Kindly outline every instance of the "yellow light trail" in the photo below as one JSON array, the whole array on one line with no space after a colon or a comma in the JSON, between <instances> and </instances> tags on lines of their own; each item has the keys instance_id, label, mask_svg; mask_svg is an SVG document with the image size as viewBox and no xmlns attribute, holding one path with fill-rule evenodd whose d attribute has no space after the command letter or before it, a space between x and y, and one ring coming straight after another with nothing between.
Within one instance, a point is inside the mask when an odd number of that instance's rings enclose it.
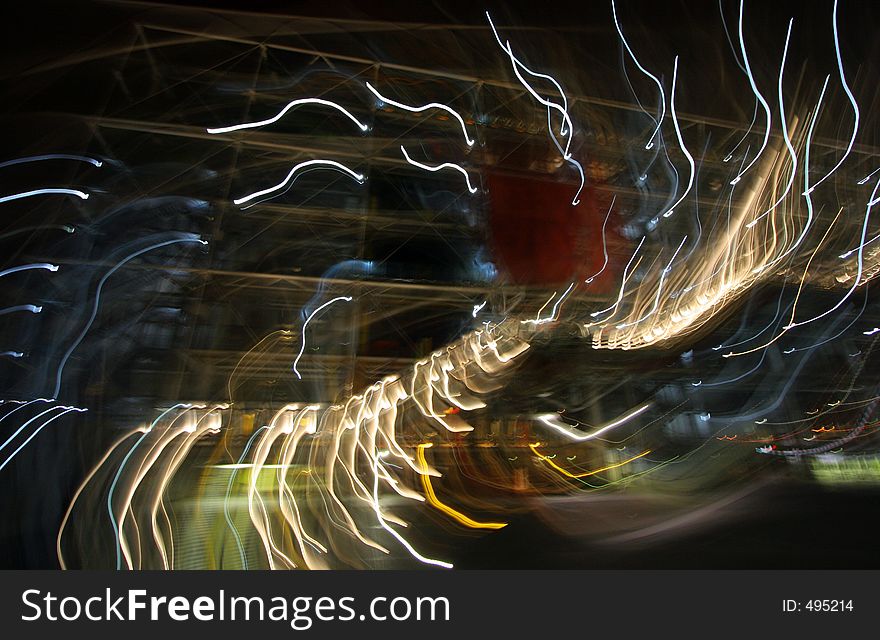
<instances>
[{"instance_id":1,"label":"yellow light trail","mask_svg":"<svg viewBox=\"0 0 880 640\"><path fill-rule=\"evenodd\" d=\"M429 503L439 510L445 513L463 525L475 529L487 529L496 530L507 526L507 523L482 522L476 521L447 505L439 501L433 489L429 476L425 473L421 473L420 476L423 488ZM432 446L431 442L424 444L419 444L417 448L417 459L421 468L427 471L428 466L424 452L425 449Z\"/></svg>"},{"instance_id":2,"label":"yellow light trail","mask_svg":"<svg viewBox=\"0 0 880 640\"><path fill-rule=\"evenodd\" d=\"M647 450L633 457L618 463L590 471L577 474L573 474L558 465L550 458L539 453L537 449L541 444L541 442L530 444L529 447L535 455L563 474L570 478L577 479L620 467L625 465L637 459L645 456L652 452Z\"/></svg>"}]
</instances>

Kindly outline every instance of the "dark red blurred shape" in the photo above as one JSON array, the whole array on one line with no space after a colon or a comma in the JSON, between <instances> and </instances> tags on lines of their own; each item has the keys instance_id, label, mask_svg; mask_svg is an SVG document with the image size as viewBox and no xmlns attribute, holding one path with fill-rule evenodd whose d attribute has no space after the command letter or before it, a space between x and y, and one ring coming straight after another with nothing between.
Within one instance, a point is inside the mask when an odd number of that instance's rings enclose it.
<instances>
[{"instance_id":1,"label":"dark red blurred shape","mask_svg":"<svg viewBox=\"0 0 880 640\"><path fill-rule=\"evenodd\" d=\"M602 227L606 210L598 211L594 192L588 186L584 188L577 206L570 204L577 190L577 184L562 183L505 173L491 173L487 176L490 199L490 242L496 264L506 278L518 284L541 285L557 285L585 279L601 269L604 259L602 248ZM611 279L607 277L613 265L589 287L594 292L609 291ZM612 234L610 222L608 228L609 241Z\"/></svg>"}]
</instances>

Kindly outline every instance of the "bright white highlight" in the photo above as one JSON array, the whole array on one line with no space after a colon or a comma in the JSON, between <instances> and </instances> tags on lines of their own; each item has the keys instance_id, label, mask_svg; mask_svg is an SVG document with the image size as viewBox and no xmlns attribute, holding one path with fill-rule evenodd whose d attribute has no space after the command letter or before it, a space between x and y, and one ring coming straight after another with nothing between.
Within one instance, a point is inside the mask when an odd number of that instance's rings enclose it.
<instances>
[{"instance_id":1,"label":"bright white highlight","mask_svg":"<svg viewBox=\"0 0 880 640\"><path fill-rule=\"evenodd\" d=\"M651 402L636 409L614 421L597 429L590 433L582 435L568 425L563 426L557 423L555 414L549 414L537 417L539 421L571 439L577 441L586 441L597 437L606 432L627 422L633 418L641 414L651 407Z\"/></svg>"},{"instance_id":2,"label":"bright white highlight","mask_svg":"<svg viewBox=\"0 0 880 640\"><path fill-rule=\"evenodd\" d=\"M665 114L666 105L665 104L665 94L662 84L659 79L642 66L634 54L622 32L617 16L615 2L612 0L612 9L615 26L622 42L626 50L639 70L653 81L658 88L660 93L661 111L660 119L655 121L657 126L654 131L645 147L646 151L650 149L654 146L654 141L660 130ZM653 120L654 118L648 114Z\"/></svg>"},{"instance_id":3,"label":"bright white highlight","mask_svg":"<svg viewBox=\"0 0 880 640\"><path fill-rule=\"evenodd\" d=\"M535 326L551 322L557 320L557 311L560 305L567 295L571 292L575 285L575 283L571 283L565 291L554 304L549 317L541 319L540 314L549 302L555 297L555 293L551 297L539 311L536 318L521 321L521 324L534 324Z\"/></svg>"},{"instance_id":4,"label":"bright white highlight","mask_svg":"<svg viewBox=\"0 0 880 640\"><path fill-rule=\"evenodd\" d=\"M472 194L476 193L477 188L472 186L467 171L459 165L447 162L436 166L430 166L413 160L408 154L405 148L401 144L400 148L407 162L412 165L430 172L436 172L446 168L454 169L460 172L466 180L468 191Z\"/></svg>"},{"instance_id":5,"label":"bright white highlight","mask_svg":"<svg viewBox=\"0 0 880 640\"><path fill-rule=\"evenodd\" d=\"M854 114L854 122L851 137L848 145L846 151L834 167L824 176L810 187L809 192L811 192L839 168L851 152L858 129L860 117L860 111L856 101L846 81L844 73L840 50L837 20L837 10L838 2L835 0L833 10L833 29L835 50L841 83L848 98L852 106Z\"/></svg>"},{"instance_id":6,"label":"bright white highlight","mask_svg":"<svg viewBox=\"0 0 880 640\"><path fill-rule=\"evenodd\" d=\"M102 161L90 157L67 154L46 154L42 155L21 158L0 162L0 168L21 164L39 161L51 160L56 159L78 161L87 163L99 168L103 165Z\"/></svg>"},{"instance_id":7,"label":"bright white highlight","mask_svg":"<svg viewBox=\"0 0 880 640\"><path fill-rule=\"evenodd\" d=\"M763 213L746 225L746 228L753 228L757 222L773 211L784 199L789 193L794 182L797 165L797 158L789 134L785 114L783 95L783 75L793 21L793 17L789 23L783 53L778 82L778 92L780 119L782 132L785 145L791 159L791 172L785 189L780 197Z\"/></svg>"},{"instance_id":8,"label":"bright white highlight","mask_svg":"<svg viewBox=\"0 0 880 640\"><path fill-rule=\"evenodd\" d=\"M585 184L585 177L581 164L571 156L569 149L572 141L573 133L573 125L567 110L568 106L567 99L559 83L549 75L532 71L514 56L510 42L502 43L490 15L487 10L486 16L498 44L510 57L512 68L517 78L530 94L541 104L547 107L548 113L548 132L552 141L562 155L563 159L573 165L578 171L580 179L580 185L571 203L575 206L580 203L579 196ZM554 102L542 98L528 82L523 77L518 69L523 69L527 74L545 79L551 82L559 92L563 102L561 106ZM558 111L563 119L560 128L560 136L567 137L564 149L559 143L552 131L551 120L551 109Z\"/></svg>"},{"instance_id":9,"label":"bright white highlight","mask_svg":"<svg viewBox=\"0 0 880 640\"><path fill-rule=\"evenodd\" d=\"M769 105L757 87L752 73L745 46L743 32L743 8L744 0L740 1L738 32L741 51L743 55L743 60L747 76L752 90L755 96L762 106L765 112L766 123L762 144L757 154L738 174L730 183L732 186L738 183L742 177L757 161L763 153L767 145L769 138L772 120Z\"/></svg>"},{"instance_id":10,"label":"bright white highlight","mask_svg":"<svg viewBox=\"0 0 880 640\"><path fill-rule=\"evenodd\" d=\"M0 197L0 203L4 203L10 201L40 195L55 194L70 195L78 197L84 200L89 199L89 194L83 192L78 190L62 188L43 188Z\"/></svg>"},{"instance_id":11,"label":"bright white highlight","mask_svg":"<svg viewBox=\"0 0 880 640\"><path fill-rule=\"evenodd\" d=\"M675 104L675 99L677 76L678 56L676 56L674 62L674 67L671 96L670 97L670 109L676 134L680 147L688 162L690 169L688 184L685 190L681 196L663 215L664 218L668 218L673 214L675 209L687 196L691 190L693 185L695 174L695 163L693 157L687 149L684 143L677 118Z\"/></svg>"},{"instance_id":12,"label":"bright white highlight","mask_svg":"<svg viewBox=\"0 0 880 640\"><path fill-rule=\"evenodd\" d=\"M468 134L463 118L457 112L445 105L434 102L418 107L412 107L388 98L379 93L369 82L366 82L366 86L377 98L386 103L393 106L410 112L417 113L433 108L440 109L450 114L460 123L465 140L468 146L473 146L475 142Z\"/></svg>"},{"instance_id":13,"label":"bright white highlight","mask_svg":"<svg viewBox=\"0 0 880 640\"><path fill-rule=\"evenodd\" d=\"M206 131L211 134L221 134L251 128L257 128L274 123L281 119L287 112L296 107L305 104L316 104L333 108L340 112L357 125L362 132L366 132L369 128L367 125L361 122L350 112L340 105L334 102L318 98L304 98L291 101L275 116L265 120L234 125L216 128L208 128Z\"/></svg>"},{"instance_id":14,"label":"bright white highlight","mask_svg":"<svg viewBox=\"0 0 880 640\"><path fill-rule=\"evenodd\" d=\"M273 193L283 188L289 184L297 172L302 168L314 166L341 171L350 176L358 182L362 184L365 180L364 176L333 160L322 160L318 159L303 162L293 167L285 179L278 184L270 188L255 192L244 197L233 200L234 204L238 205L246 203L256 198Z\"/></svg>"},{"instance_id":15,"label":"bright white highlight","mask_svg":"<svg viewBox=\"0 0 880 640\"><path fill-rule=\"evenodd\" d=\"M0 315L22 311L28 311L34 314L38 314L42 311L42 307L29 304L24 305L19 305L5 308L0 310Z\"/></svg>"},{"instance_id":16,"label":"bright white highlight","mask_svg":"<svg viewBox=\"0 0 880 640\"><path fill-rule=\"evenodd\" d=\"M2 277L23 271L32 270L37 270L41 269L53 272L57 272L60 266L47 263L36 263L14 267L9 268L0 272L0 277Z\"/></svg>"}]
</instances>

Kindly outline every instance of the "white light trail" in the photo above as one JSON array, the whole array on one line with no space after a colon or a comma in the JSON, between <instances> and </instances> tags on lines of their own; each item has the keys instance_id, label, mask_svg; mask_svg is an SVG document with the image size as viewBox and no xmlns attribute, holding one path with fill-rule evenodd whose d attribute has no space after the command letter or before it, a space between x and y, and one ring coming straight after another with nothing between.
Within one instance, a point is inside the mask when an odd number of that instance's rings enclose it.
<instances>
[{"instance_id":1,"label":"white light trail","mask_svg":"<svg viewBox=\"0 0 880 640\"><path fill-rule=\"evenodd\" d=\"M519 81L534 98L548 109L548 132L552 141L562 155L563 159L573 165L578 171L581 183L571 203L574 207L580 203L579 196L585 184L585 178L582 166L578 161L573 158L569 150L573 137L573 125L567 110L568 106L567 99L559 83L549 75L534 72L527 67L514 55L509 41L503 44L487 10L486 16L498 44L510 57L512 68ZM546 79L553 83L562 97L563 105L542 98L535 90L523 77L518 69L522 69L530 75ZM558 111L563 119L560 128L560 135L567 138L564 149L559 143L552 131L550 115L550 109Z\"/></svg>"},{"instance_id":2,"label":"white light trail","mask_svg":"<svg viewBox=\"0 0 880 640\"><path fill-rule=\"evenodd\" d=\"M645 112L650 118L656 122L656 127L648 142L645 146L646 151L650 149L654 146L654 141L660 130L665 115L666 103L664 90L661 81L641 65L628 43L622 32L617 16L615 2L611 0L614 23L622 43L632 59L640 71L651 79L656 85L660 93L661 113L659 121L649 114Z\"/></svg>"},{"instance_id":3,"label":"white light trail","mask_svg":"<svg viewBox=\"0 0 880 640\"><path fill-rule=\"evenodd\" d=\"M10 313L22 311L28 311L34 314L38 314L42 311L42 307L29 304L24 305L19 305L5 308L0 310L0 315L4 315Z\"/></svg>"},{"instance_id":4,"label":"white light trail","mask_svg":"<svg viewBox=\"0 0 880 640\"><path fill-rule=\"evenodd\" d=\"M752 72L745 46L743 32L743 10L744 0L740 1L738 31L741 51L743 55L743 60L747 76L749 80L750 86L755 96L762 106L765 112L765 129L762 144L757 154L748 164L745 168L740 170L738 174L730 183L732 186L738 183L745 173L756 163L763 153L768 143L772 120L769 105L758 89Z\"/></svg>"},{"instance_id":5,"label":"white light trail","mask_svg":"<svg viewBox=\"0 0 880 640\"><path fill-rule=\"evenodd\" d=\"M631 257L624 270L618 297L614 304L602 310L589 314L594 318L597 316L617 308L622 299L627 279L629 269L633 261L644 243L646 237L643 236Z\"/></svg>"},{"instance_id":6,"label":"white light trail","mask_svg":"<svg viewBox=\"0 0 880 640\"><path fill-rule=\"evenodd\" d=\"M34 264L23 265L9 268L0 272L0 277L2 277L16 273L29 270L47 270L53 272L57 272L60 266L47 263L32 263Z\"/></svg>"},{"instance_id":7,"label":"white light trail","mask_svg":"<svg viewBox=\"0 0 880 640\"><path fill-rule=\"evenodd\" d=\"M869 179L875 175L879 170L880 172L880 167L879 167L856 183L859 185L863 185L867 183Z\"/></svg>"},{"instance_id":8,"label":"white light trail","mask_svg":"<svg viewBox=\"0 0 880 640\"><path fill-rule=\"evenodd\" d=\"M318 159L303 162L293 167L285 179L278 184L270 188L255 192L244 197L233 200L234 204L238 205L246 203L256 198L275 192L286 186L291 180L296 172L300 169L313 166L341 171L354 179L361 184L365 181L364 175L360 174L337 162L332 160L324 160Z\"/></svg>"},{"instance_id":9,"label":"white light trail","mask_svg":"<svg viewBox=\"0 0 880 640\"><path fill-rule=\"evenodd\" d=\"M605 218L602 228L602 241L604 260L603 264L600 270L585 280L584 282L589 284L598 276L603 273L608 264L609 258L607 250L607 245L605 232L608 221L616 199L616 194L612 197L612 201Z\"/></svg>"},{"instance_id":10,"label":"white light trail","mask_svg":"<svg viewBox=\"0 0 880 640\"><path fill-rule=\"evenodd\" d=\"M275 116L265 120L234 125L216 128L208 128L206 131L210 134L221 134L249 128L256 128L277 122L289 111L294 108L303 104L316 104L333 108L340 112L357 125L362 132L368 131L369 126L361 122L350 112L339 104L328 100L317 98L304 98L291 101Z\"/></svg>"},{"instance_id":11,"label":"white light trail","mask_svg":"<svg viewBox=\"0 0 880 640\"><path fill-rule=\"evenodd\" d=\"M458 164L446 162L436 166L430 166L413 160L408 154L405 148L401 144L400 148L407 162L412 165L430 172L436 172L446 168L454 169L460 172L464 177L466 181L468 191L472 194L477 193L477 188L472 186L470 181L468 172Z\"/></svg>"},{"instance_id":12,"label":"white light trail","mask_svg":"<svg viewBox=\"0 0 880 640\"><path fill-rule=\"evenodd\" d=\"M651 407L651 403L647 403L614 421L596 429L595 431L582 435L578 435L578 431L566 424L564 428L555 422L557 416L554 414L543 415L538 417L539 421L571 439L577 441L586 441L597 437L606 432L627 422L633 418L643 413Z\"/></svg>"},{"instance_id":13,"label":"white light trail","mask_svg":"<svg viewBox=\"0 0 880 640\"><path fill-rule=\"evenodd\" d=\"M797 157L791 141L785 116L783 93L783 75L793 22L793 17L789 23L783 53L778 82L778 92L780 119L784 143L791 159L791 169L789 178L785 189L780 197L764 212L746 225L746 228L751 228L755 226L757 222L769 214L783 201L790 191L794 182L797 165Z\"/></svg>"},{"instance_id":14,"label":"white light trail","mask_svg":"<svg viewBox=\"0 0 880 640\"><path fill-rule=\"evenodd\" d=\"M0 168L21 164L33 162L57 159L77 161L88 163L99 168L103 165L102 161L90 157L68 154L42 154L44 155L33 156L21 158L0 162Z\"/></svg>"},{"instance_id":15,"label":"white light trail","mask_svg":"<svg viewBox=\"0 0 880 640\"><path fill-rule=\"evenodd\" d=\"M319 307L313 312L308 317L303 324L302 329L302 338L299 352L293 364L293 372L297 375L298 379L302 379L302 376L298 370L297 365L304 352L306 335L306 329L310 321L322 310L332 304L341 300L347 301L347 302L352 300L352 296L340 296L330 300Z\"/></svg>"},{"instance_id":16,"label":"white light trail","mask_svg":"<svg viewBox=\"0 0 880 640\"><path fill-rule=\"evenodd\" d=\"M382 452L374 452L373 457L374 461L372 466L374 478L373 487L373 496L372 505L379 523L383 528L394 536L407 550L416 559L425 564L433 565L449 569L453 568L452 564L444 561L428 558L418 553L407 540L396 531L387 523L380 510L378 492L379 470L379 459L387 456L390 452L384 451Z\"/></svg>"},{"instance_id":17,"label":"white light trail","mask_svg":"<svg viewBox=\"0 0 880 640\"><path fill-rule=\"evenodd\" d=\"M451 108L443 104L434 102L423 105L419 107L413 107L393 100L384 96L367 81L365 86L380 100L390 105L410 112L417 113L434 108L445 111L454 117L460 123L466 143L470 148L476 143L468 134L463 118L455 111Z\"/></svg>"},{"instance_id":18,"label":"white light trail","mask_svg":"<svg viewBox=\"0 0 880 640\"><path fill-rule=\"evenodd\" d=\"M686 147L682 137L677 117L675 105L675 99L677 79L678 56L675 56L674 65L672 88L670 99L670 109L676 134L680 147L688 162L690 171L687 187L679 199L663 215L664 218L668 218L673 214L675 209L687 196L691 190L693 185L695 174L695 163L693 157Z\"/></svg>"},{"instance_id":19,"label":"white light trail","mask_svg":"<svg viewBox=\"0 0 880 640\"><path fill-rule=\"evenodd\" d=\"M48 410L51 411L59 408L64 410L45 421L32 432L30 436L15 449L0 465L0 471L27 445L27 444L38 435L42 429L55 420L72 411L81 412L86 412L88 409L73 407L58 406ZM20 432L25 426L36 420L36 416L23 425L16 434ZM3 445L7 444L12 438L9 438ZM39 417L48 412L39 413Z\"/></svg>"},{"instance_id":20,"label":"white light trail","mask_svg":"<svg viewBox=\"0 0 880 640\"><path fill-rule=\"evenodd\" d=\"M621 329L638 324L645 320L656 312L659 304L660 296L662 292L666 277L671 270L671 266L687 240L688 236L685 235L678 247L662 272L653 304L651 310L636 320L628 323L623 323L616 326L617 329Z\"/></svg>"},{"instance_id":21,"label":"white light trail","mask_svg":"<svg viewBox=\"0 0 880 640\"><path fill-rule=\"evenodd\" d=\"M833 29L835 50L838 68L842 86L852 106L854 114L854 122L850 140L846 149L843 155L832 169L824 176L810 187L809 191L811 192L839 168L851 152L858 131L860 116L860 111L857 103L846 81L841 57L837 21L837 11L838 1L834 0L832 25Z\"/></svg>"},{"instance_id":22,"label":"white light trail","mask_svg":"<svg viewBox=\"0 0 880 640\"><path fill-rule=\"evenodd\" d=\"M529 319L521 321L521 324L530 324L539 325L555 321L557 318L557 311L560 305L567 295L571 292L575 285L573 281L554 304L550 315L546 318L540 318L540 314L550 301L555 297L555 293L539 311L535 319Z\"/></svg>"},{"instance_id":23,"label":"white light trail","mask_svg":"<svg viewBox=\"0 0 880 640\"><path fill-rule=\"evenodd\" d=\"M473 310L472 315L475 319L477 315L486 305L488 301L484 301L480 304L476 305L473 306Z\"/></svg>"},{"instance_id":24,"label":"white light trail","mask_svg":"<svg viewBox=\"0 0 880 640\"><path fill-rule=\"evenodd\" d=\"M63 188L43 188L9 195L0 197L0 203L4 203L9 201L41 195L53 194L72 195L84 200L89 199L89 194L78 190Z\"/></svg>"}]
</instances>

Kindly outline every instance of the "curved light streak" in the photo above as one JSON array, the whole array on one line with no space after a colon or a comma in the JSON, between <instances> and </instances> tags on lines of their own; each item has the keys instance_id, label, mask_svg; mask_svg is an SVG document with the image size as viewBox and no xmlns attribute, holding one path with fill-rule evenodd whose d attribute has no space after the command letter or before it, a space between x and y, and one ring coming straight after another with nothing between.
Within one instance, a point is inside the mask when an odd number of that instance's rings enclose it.
<instances>
[{"instance_id":1,"label":"curved light streak","mask_svg":"<svg viewBox=\"0 0 880 640\"><path fill-rule=\"evenodd\" d=\"M78 197L84 200L89 199L89 194L79 190L63 188L42 188L34 190L18 193L0 197L0 204L10 201L41 195L49 195L53 194L70 195Z\"/></svg>"},{"instance_id":2,"label":"curved light streak","mask_svg":"<svg viewBox=\"0 0 880 640\"><path fill-rule=\"evenodd\" d=\"M365 86L380 100L390 105L410 112L417 113L433 108L442 110L453 116L460 124L466 142L469 147L473 146L475 142L468 134L463 118L453 109L443 104L434 102L423 105L419 107L413 107L393 100L384 96L367 81Z\"/></svg>"},{"instance_id":3,"label":"curved light streak","mask_svg":"<svg viewBox=\"0 0 880 640\"><path fill-rule=\"evenodd\" d=\"M586 441L595 438L608 431L626 423L633 418L643 413L651 407L652 403L648 403L603 426L587 434L579 435L579 432L571 427L565 428L555 422L556 414L549 414L537 417L539 421L563 435L572 440L579 441Z\"/></svg>"},{"instance_id":4,"label":"curved light streak","mask_svg":"<svg viewBox=\"0 0 880 640\"><path fill-rule=\"evenodd\" d=\"M642 66L629 45L621 29L616 12L616 6L614 0L611 1L613 17L616 29L625 48L635 64L641 72L651 79L658 88L660 94L661 110L661 114L658 121L646 112L644 112L656 122L656 127L648 142L645 146L646 151L650 149L654 146L654 141L660 130L665 115L666 103L664 90L662 84L659 79Z\"/></svg>"},{"instance_id":5,"label":"curved light streak","mask_svg":"<svg viewBox=\"0 0 880 640\"><path fill-rule=\"evenodd\" d=\"M670 109L676 134L680 147L688 162L690 170L687 187L680 198L663 214L663 218L668 218L673 214L675 209L687 196L690 192L693 186L695 174L695 163L693 157L688 150L683 140L677 117L675 105L675 99L677 79L678 56L676 56L674 62L672 89L670 97Z\"/></svg>"},{"instance_id":6,"label":"curved light streak","mask_svg":"<svg viewBox=\"0 0 880 640\"><path fill-rule=\"evenodd\" d=\"M34 264L23 265L6 269L7 270L0 271L0 277L2 277L16 273L29 270L47 270L53 272L57 272L60 266L47 263L32 263Z\"/></svg>"},{"instance_id":7,"label":"curved light streak","mask_svg":"<svg viewBox=\"0 0 880 640\"><path fill-rule=\"evenodd\" d=\"M743 60L747 76L752 90L755 96L762 106L765 112L765 128L763 140L760 149L754 158L738 174L729 184L733 185L737 184L743 176L757 161L763 153L768 143L772 121L771 113L768 103L758 89L752 72L745 46L743 32L743 10L744 0L740 1L738 31L741 51L743 55Z\"/></svg>"},{"instance_id":8,"label":"curved light streak","mask_svg":"<svg viewBox=\"0 0 880 640\"><path fill-rule=\"evenodd\" d=\"M400 148L407 162L412 165L430 172L436 172L448 168L454 169L460 172L464 177L466 181L468 191L472 194L477 193L477 188L472 186L470 181L468 172L458 164L446 162L436 166L427 165L414 160L409 155L402 144Z\"/></svg>"},{"instance_id":9,"label":"curved light streak","mask_svg":"<svg viewBox=\"0 0 880 640\"><path fill-rule=\"evenodd\" d=\"M846 81L841 57L839 39L837 20L837 14L838 0L834 0L832 21L836 59L842 86L852 106L854 114L854 122L851 137L846 150L841 158L829 172L803 193L811 192L817 187L839 168L851 152L858 129L860 117L860 111L857 103Z\"/></svg>"},{"instance_id":10,"label":"curved light streak","mask_svg":"<svg viewBox=\"0 0 880 640\"><path fill-rule=\"evenodd\" d=\"M607 223L608 221L616 199L616 194L612 197L612 201L605 218L602 228L602 242L604 261L600 270L585 280L584 283L590 283L605 270L608 264L609 260L607 249L606 235L605 235Z\"/></svg>"},{"instance_id":11,"label":"curved light streak","mask_svg":"<svg viewBox=\"0 0 880 640\"><path fill-rule=\"evenodd\" d=\"M293 364L293 371L301 381L302 376L298 370L297 365L304 352L305 347L306 329L310 321L322 310L332 304L340 300L351 301L353 297L349 296L340 296L330 300L319 307L315 311L310 314L303 324L302 329L302 338L299 352Z\"/></svg>"},{"instance_id":12,"label":"curved light streak","mask_svg":"<svg viewBox=\"0 0 880 640\"><path fill-rule=\"evenodd\" d=\"M52 398L57 398L61 388L63 371L69 358L73 352L80 344L90 329L97 316L102 288L108 279L121 267L133 259L153 250L174 244L196 242L206 246L208 242L198 238L189 237L170 240L152 245L137 251L124 258L108 271L99 282L95 294L95 299L90 317L83 329L65 353L60 362L56 375L56 382Z\"/></svg>"},{"instance_id":13,"label":"curved light streak","mask_svg":"<svg viewBox=\"0 0 880 640\"><path fill-rule=\"evenodd\" d=\"M340 112L357 125L362 132L368 131L369 126L361 122L350 112L339 104L328 100L317 98L304 98L291 101L276 115L269 119L253 122L245 123L223 127L206 129L207 133L212 134L221 134L251 128L256 128L277 122L289 111L295 107L305 104L316 104L333 108Z\"/></svg>"},{"instance_id":14,"label":"curved light streak","mask_svg":"<svg viewBox=\"0 0 880 640\"><path fill-rule=\"evenodd\" d=\"M51 160L56 159L78 161L88 163L99 168L103 165L102 161L89 157L70 154L42 154L44 155L32 156L0 162L0 169L10 166L39 161Z\"/></svg>"},{"instance_id":15,"label":"curved light streak","mask_svg":"<svg viewBox=\"0 0 880 640\"><path fill-rule=\"evenodd\" d=\"M261 196L269 194L279 190L288 184L299 169L311 166L317 166L320 168L327 168L341 171L350 176L358 182L362 184L365 178L364 176L333 160L324 160L318 159L303 162L294 166L283 181L272 187L252 193L246 196L233 200L234 204L238 205L243 204Z\"/></svg>"}]
</instances>

